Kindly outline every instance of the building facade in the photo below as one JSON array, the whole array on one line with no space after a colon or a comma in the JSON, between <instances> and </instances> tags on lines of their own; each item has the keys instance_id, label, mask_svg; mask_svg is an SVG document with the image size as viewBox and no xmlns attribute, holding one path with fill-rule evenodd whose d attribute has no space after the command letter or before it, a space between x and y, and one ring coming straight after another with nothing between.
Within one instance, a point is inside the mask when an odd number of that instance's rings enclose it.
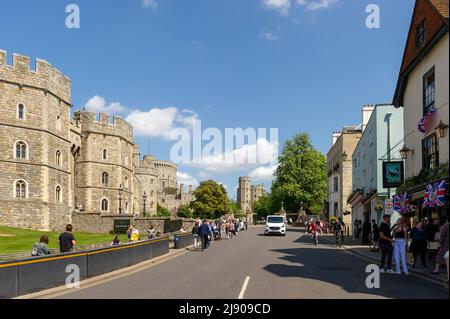
<instances>
[{"instance_id":1,"label":"building facade","mask_svg":"<svg viewBox=\"0 0 450 319\"><path fill-rule=\"evenodd\" d=\"M30 69L30 57L14 54L12 66L8 64L6 51L0 51L0 133L2 137L0 143L0 225L46 230L63 228L71 220L72 212L108 215L142 215L145 211L155 215L158 203L175 213L180 205L187 204L194 199L192 185L187 191L178 188L177 166L172 163L158 160L151 156L140 157L139 146L133 142L133 127L122 118L85 111L76 111L72 119L70 115L71 101L71 81L47 62L37 58L35 70Z\"/></svg>"},{"instance_id":2,"label":"building facade","mask_svg":"<svg viewBox=\"0 0 450 319\"><path fill-rule=\"evenodd\" d=\"M328 210L328 217L342 217L344 222L348 227L352 220L351 215L351 209L347 204L347 200L352 192L352 164L351 157L356 146L362 134L362 125L357 126L345 126L342 131L333 133L332 140L333 144L327 154L328 176L328 198L327 202Z\"/></svg>"},{"instance_id":3,"label":"building facade","mask_svg":"<svg viewBox=\"0 0 450 319\"><path fill-rule=\"evenodd\" d=\"M258 201L266 192L264 184L251 185L250 177L246 176L241 176L243 177L239 177L239 182L237 192L237 202L240 206L242 211L248 213L252 212L252 205Z\"/></svg>"},{"instance_id":4,"label":"building facade","mask_svg":"<svg viewBox=\"0 0 450 319\"><path fill-rule=\"evenodd\" d=\"M406 43L399 76L393 102L395 106L404 110L404 142L402 151L405 162L405 178L410 180L415 179L415 183L409 183L401 189L411 196L412 201L418 206L418 218L426 217L442 221L448 214L448 185L446 191L447 207L423 208L423 200L426 186L438 180L446 179L448 183L449 139L448 135L449 111L449 0L417 0L414 9ZM441 174L439 166L446 175Z\"/></svg>"},{"instance_id":5,"label":"building facade","mask_svg":"<svg viewBox=\"0 0 450 319\"><path fill-rule=\"evenodd\" d=\"M374 219L380 222L382 211L376 209L376 205L381 204L384 208L384 202L386 198L390 198L396 189L387 189L383 187L382 173L383 160L397 160L401 159L400 154L401 143L403 139L403 109L397 109L391 105L381 104L373 107L370 117L364 128L362 135L352 155L352 193L347 200L352 209L352 226L355 220L368 221Z\"/></svg>"}]
</instances>

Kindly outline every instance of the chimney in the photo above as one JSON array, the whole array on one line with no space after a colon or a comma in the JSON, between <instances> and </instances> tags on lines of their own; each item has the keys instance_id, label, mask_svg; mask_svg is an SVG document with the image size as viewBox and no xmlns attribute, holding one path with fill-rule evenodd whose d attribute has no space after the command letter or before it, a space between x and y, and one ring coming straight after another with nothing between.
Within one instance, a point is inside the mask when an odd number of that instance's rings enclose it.
<instances>
[{"instance_id":1,"label":"chimney","mask_svg":"<svg viewBox=\"0 0 450 319\"><path fill-rule=\"evenodd\" d=\"M374 105L364 105L362 109L362 131L364 131L370 118L373 111L374 111L375 107Z\"/></svg>"},{"instance_id":2,"label":"chimney","mask_svg":"<svg viewBox=\"0 0 450 319\"><path fill-rule=\"evenodd\" d=\"M332 145L334 145L339 137L340 137L342 133L339 131L335 131L334 133L333 131L332 140Z\"/></svg>"}]
</instances>

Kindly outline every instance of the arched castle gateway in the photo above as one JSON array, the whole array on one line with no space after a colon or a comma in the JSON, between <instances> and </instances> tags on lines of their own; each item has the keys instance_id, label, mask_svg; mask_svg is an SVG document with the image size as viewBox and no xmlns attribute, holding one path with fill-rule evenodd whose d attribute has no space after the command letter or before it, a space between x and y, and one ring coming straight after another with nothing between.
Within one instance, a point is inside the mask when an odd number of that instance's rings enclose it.
<instances>
[{"instance_id":1,"label":"arched castle gateway","mask_svg":"<svg viewBox=\"0 0 450 319\"><path fill-rule=\"evenodd\" d=\"M12 66L7 64L7 52L0 50L0 133L2 137L0 141L0 225L37 229L62 229L71 219L72 213L95 213L103 215L118 215L120 210L122 215L143 214L145 193L147 213L156 214L157 203L173 212L182 204L187 204L193 200L192 187L186 193L183 186L178 189L177 168L173 163L158 160L151 156L141 157L138 145L133 142L133 127L121 118L84 111L76 111L72 119L70 115L71 101L71 81L47 62L37 58L35 70L30 69L30 57L14 54Z\"/></svg>"}]
</instances>

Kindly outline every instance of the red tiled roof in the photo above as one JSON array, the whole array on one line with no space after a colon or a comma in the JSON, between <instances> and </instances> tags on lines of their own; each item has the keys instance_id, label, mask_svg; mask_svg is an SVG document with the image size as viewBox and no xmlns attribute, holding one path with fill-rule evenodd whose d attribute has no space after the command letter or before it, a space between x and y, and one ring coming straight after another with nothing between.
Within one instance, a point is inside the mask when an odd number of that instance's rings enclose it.
<instances>
[{"instance_id":1,"label":"red tiled roof","mask_svg":"<svg viewBox=\"0 0 450 319\"><path fill-rule=\"evenodd\" d=\"M438 11L443 17L448 19L449 17L449 0L429 0L430 2Z\"/></svg>"}]
</instances>

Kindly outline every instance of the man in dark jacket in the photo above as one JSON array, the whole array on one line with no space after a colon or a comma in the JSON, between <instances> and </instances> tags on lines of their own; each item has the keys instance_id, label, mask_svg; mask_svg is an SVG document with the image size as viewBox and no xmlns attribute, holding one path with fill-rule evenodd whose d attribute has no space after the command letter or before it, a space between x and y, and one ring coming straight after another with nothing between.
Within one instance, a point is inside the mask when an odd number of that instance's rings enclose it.
<instances>
[{"instance_id":1,"label":"man in dark jacket","mask_svg":"<svg viewBox=\"0 0 450 319\"><path fill-rule=\"evenodd\" d=\"M202 244L202 251L206 249L208 249L209 240L209 236L213 235L212 234L212 231L209 225L208 220L205 219L198 229L198 233L201 238Z\"/></svg>"}]
</instances>

